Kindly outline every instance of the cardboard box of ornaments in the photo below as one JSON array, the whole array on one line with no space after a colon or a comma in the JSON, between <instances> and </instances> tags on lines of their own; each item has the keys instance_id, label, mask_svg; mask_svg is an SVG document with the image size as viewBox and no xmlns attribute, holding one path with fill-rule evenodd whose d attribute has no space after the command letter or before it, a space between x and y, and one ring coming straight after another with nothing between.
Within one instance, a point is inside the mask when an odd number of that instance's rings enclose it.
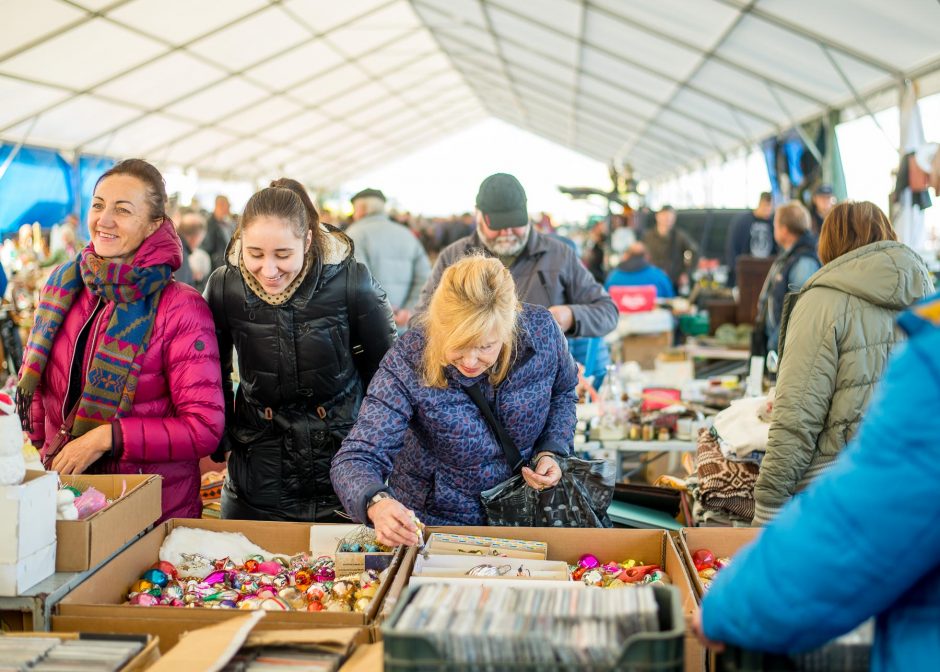
<instances>
[{"instance_id":1,"label":"cardboard box of ornaments","mask_svg":"<svg viewBox=\"0 0 940 672\"><path fill-rule=\"evenodd\" d=\"M172 519L157 526L104 565L90 578L69 594L56 606L52 621L52 631L114 632L121 633L150 633L159 636L161 650L166 651L176 644L181 633L221 622L246 613L240 609L166 608L148 607L125 604L129 589L158 558L161 545L173 529L180 528L241 533L252 543L272 553L291 555L310 552L311 524L202 519ZM351 627L366 628L371 639L378 633L373 626L388 595L396 595L402 590L405 576L399 581L396 574L404 560L415 554L413 549L402 549L395 557L386 580L380 586L366 613L321 611L317 612L284 611L270 612L257 629L294 629Z\"/></svg>"},{"instance_id":2,"label":"cardboard box of ornaments","mask_svg":"<svg viewBox=\"0 0 940 672\"><path fill-rule=\"evenodd\" d=\"M650 564L659 564L669 576L673 585L679 589L684 615L690 615L697 606L697 596L691 584L683 559L673 538L665 530L557 528L542 528L444 527L428 528L428 533L441 532L456 535L484 536L543 542L547 544L547 561L563 561L574 566L582 555L589 553L598 557L602 562L613 561L622 562L628 559L633 559ZM705 650L691 634L685 636L685 659L684 668L686 672L702 672L705 664ZM408 560L412 566L402 566L410 574L415 559L412 555ZM387 599L385 608L393 606Z\"/></svg>"},{"instance_id":3,"label":"cardboard box of ornaments","mask_svg":"<svg viewBox=\"0 0 940 672\"><path fill-rule=\"evenodd\" d=\"M696 602L700 603L705 592L705 588L695 567L692 555L697 550L706 549L712 552L716 558L726 557L731 558L743 547L755 540L763 528L755 527L746 528L708 527L699 528L683 528L678 535L679 546L689 577L690 582L695 590Z\"/></svg>"},{"instance_id":4,"label":"cardboard box of ornaments","mask_svg":"<svg viewBox=\"0 0 940 672\"><path fill-rule=\"evenodd\" d=\"M112 503L83 520L59 520L56 524L57 548L55 569L59 572L76 572L85 571L98 565L161 518L161 476L144 474L83 475L62 475L58 478L64 486L71 486L83 492L92 487L101 492Z\"/></svg>"}]
</instances>

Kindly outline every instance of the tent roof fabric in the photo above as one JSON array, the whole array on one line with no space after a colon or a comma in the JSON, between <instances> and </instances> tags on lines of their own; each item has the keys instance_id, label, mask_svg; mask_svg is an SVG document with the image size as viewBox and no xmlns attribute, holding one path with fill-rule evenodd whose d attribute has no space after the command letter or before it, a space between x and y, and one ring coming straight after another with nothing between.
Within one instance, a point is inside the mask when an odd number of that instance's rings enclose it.
<instances>
[{"instance_id":1,"label":"tent roof fabric","mask_svg":"<svg viewBox=\"0 0 940 672\"><path fill-rule=\"evenodd\" d=\"M260 179L282 172L319 186L332 186L491 115L599 160L628 161L642 177L656 178L734 149L912 77L940 70L940 5L933 0L657 0L203 0L0 0L4 19L0 28L0 139L104 155L145 157L157 163L176 163L222 177Z\"/></svg>"}]
</instances>

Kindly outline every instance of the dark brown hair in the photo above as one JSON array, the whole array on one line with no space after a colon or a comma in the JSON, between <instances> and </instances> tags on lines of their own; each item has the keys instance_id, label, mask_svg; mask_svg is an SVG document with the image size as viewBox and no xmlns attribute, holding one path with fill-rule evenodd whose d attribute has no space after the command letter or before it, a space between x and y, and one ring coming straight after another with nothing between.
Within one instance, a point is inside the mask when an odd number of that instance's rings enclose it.
<instances>
[{"instance_id":1,"label":"dark brown hair","mask_svg":"<svg viewBox=\"0 0 940 672\"><path fill-rule=\"evenodd\" d=\"M146 200L150 210L150 219L155 220L163 220L166 216L167 193L164 179L159 171L151 164L141 159L126 159L116 164L97 179L95 190L105 178L115 175L126 175L134 177L141 181L146 187L147 195Z\"/></svg>"},{"instance_id":2,"label":"dark brown hair","mask_svg":"<svg viewBox=\"0 0 940 672\"><path fill-rule=\"evenodd\" d=\"M312 232L311 252L316 256L320 256L323 245L323 234L319 225L319 215L305 188L298 181L288 178L281 178L271 182L271 186L255 193L247 202L238 227L238 234L260 216L274 216L289 222L295 235L304 240L308 231Z\"/></svg>"},{"instance_id":3,"label":"dark brown hair","mask_svg":"<svg viewBox=\"0 0 940 672\"><path fill-rule=\"evenodd\" d=\"M818 246L819 258L822 263L826 264L855 249L877 242L889 240L896 241L897 237L887 217L879 207L869 201L846 201L833 207L823 222Z\"/></svg>"}]
</instances>

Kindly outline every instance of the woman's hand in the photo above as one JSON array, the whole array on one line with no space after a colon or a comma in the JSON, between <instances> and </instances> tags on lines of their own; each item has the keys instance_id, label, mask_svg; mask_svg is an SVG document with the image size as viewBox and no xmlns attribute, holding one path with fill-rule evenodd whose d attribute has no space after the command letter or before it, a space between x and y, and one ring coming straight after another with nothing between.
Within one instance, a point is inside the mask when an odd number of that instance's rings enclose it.
<instances>
[{"instance_id":1,"label":"woman's hand","mask_svg":"<svg viewBox=\"0 0 940 672\"><path fill-rule=\"evenodd\" d=\"M716 652L720 652L724 650L725 646L723 643L711 641L705 637L702 625L701 608L696 608L694 612L687 617L687 627L696 637L702 645Z\"/></svg>"},{"instance_id":2,"label":"woman's hand","mask_svg":"<svg viewBox=\"0 0 940 672\"><path fill-rule=\"evenodd\" d=\"M81 474L104 454L109 452L112 447L112 429L110 424L105 424L91 430L66 444L54 458L50 469L63 474Z\"/></svg>"},{"instance_id":3,"label":"woman's hand","mask_svg":"<svg viewBox=\"0 0 940 672\"><path fill-rule=\"evenodd\" d=\"M388 498L379 501L368 508L367 513L375 528L377 541L382 544L392 547L403 545L415 547L418 543L417 528L414 521L415 516L413 512L394 499Z\"/></svg>"},{"instance_id":4,"label":"woman's hand","mask_svg":"<svg viewBox=\"0 0 940 672\"><path fill-rule=\"evenodd\" d=\"M537 490L542 490L546 488L554 487L560 479L562 474L561 469L557 461L550 454L544 454L538 458L535 470L528 467L522 467L521 474L527 485Z\"/></svg>"}]
</instances>

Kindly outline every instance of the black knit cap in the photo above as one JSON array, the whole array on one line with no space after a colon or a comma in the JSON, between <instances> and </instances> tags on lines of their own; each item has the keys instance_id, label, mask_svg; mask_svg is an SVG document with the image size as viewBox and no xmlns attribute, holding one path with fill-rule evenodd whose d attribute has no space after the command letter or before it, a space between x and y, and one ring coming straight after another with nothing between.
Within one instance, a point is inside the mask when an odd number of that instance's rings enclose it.
<instances>
[{"instance_id":1,"label":"black knit cap","mask_svg":"<svg viewBox=\"0 0 940 672\"><path fill-rule=\"evenodd\" d=\"M528 221L527 200L525 192L519 181L513 175L502 173L496 173L486 178L480 186L476 201L476 207L488 218L487 225L489 229L497 230L527 226Z\"/></svg>"}]
</instances>

